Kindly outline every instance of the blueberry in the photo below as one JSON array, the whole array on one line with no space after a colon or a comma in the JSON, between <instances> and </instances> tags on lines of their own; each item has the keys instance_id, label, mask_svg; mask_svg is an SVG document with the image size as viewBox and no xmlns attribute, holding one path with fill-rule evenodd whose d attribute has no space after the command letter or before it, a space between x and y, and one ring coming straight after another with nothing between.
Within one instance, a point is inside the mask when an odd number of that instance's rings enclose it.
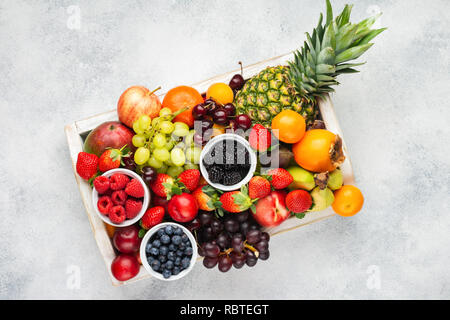
<instances>
[{"instance_id":1,"label":"blueberry","mask_svg":"<svg viewBox=\"0 0 450 320\"><path fill-rule=\"evenodd\" d=\"M184 254L182 250L177 250L176 253L177 256L182 257Z\"/></svg>"},{"instance_id":2,"label":"blueberry","mask_svg":"<svg viewBox=\"0 0 450 320\"><path fill-rule=\"evenodd\" d=\"M146 245L146 250L145 248L146 253L150 253L150 249L152 248L152 245L149 241Z\"/></svg>"},{"instance_id":3,"label":"blueberry","mask_svg":"<svg viewBox=\"0 0 450 320\"><path fill-rule=\"evenodd\" d=\"M170 242L170 238L169 236L165 234L165 236L164 234L161 238L161 242L164 244L169 244Z\"/></svg>"},{"instance_id":4,"label":"blueberry","mask_svg":"<svg viewBox=\"0 0 450 320\"><path fill-rule=\"evenodd\" d=\"M188 247L184 250L184 254L190 256L193 254L193 249L190 247Z\"/></svg>"},{"instance_id":5,"label":"blueberry","mask_svg":"<svg viewBox=\"0 0 450 320\"><path fill-rule=\"evenodd\" d=\"M181 257L177 257L174 262L175 267L176 266L180 266L181 264Z\"/></svg>"},{"instance_id":6,"label":"blueberry","mask_svg":"<svg viewBox=\"0 0 450 320\"><path fill-rule=\"evenodd\" d=\"M155 260L152 261L151 267L154 271L158 271L161 265L160 261L159 261L155 259Z\"/></svg>"},{"instance_id":7,"label":"blueberry","mask_svg":"<svg viewBox=\"0 0 450 320\"><path fill-rule=\"evenodd\" d=\"M173 261L168 260L165 264L165 268L170 270L173 269L174 265Z\"/></svg>"},{"instance_id":8,"label":"blueberry","mask_svg":"<svg viewBox=\"0 0 450 320\"><path fill-rule=\"evenodd\" d=\"M156 234L158 234L156 235L160 238L164 233L165 235L165 232L163 228L161 229L159 229Z\"/></svg>"},{"instance_id":9,"label":"blueberry","mask_svg":"<svg viewBox=\"0 0 450 320\"><path fill-rule=\"evenodd\" d=\"M174 228L173 227L169 225L170 226L166 226L164 229L164 230L167 235L172 235L174 231Z\"/></svg>"},{"instance_id":10,"label":"blueberry","mask_svg":"<svg viewBox=\"0 0 450 320\"><path fill-rule=\"evenodd\" d=\"M166 269L164 269L162 273L163 277L167 279L168 278L172 275L172 272L170 270Z\"/></svg>"},{"instance_id":11,"label":"blueberry","mask_svg":"<svg viewBox=\"0 0 450 320\"><path fill-rule=\"evenodd\" d=\"M158 258L158 259L161 263L165 263L167 261L167 257L163 255L159 255Z\"/></svg>"},{"instance_id":12,"label":"blueberry","mask_svg":"<svg viewBox=\"0 0 450 320\"><path fill-rule=\"evenodd\" d=\"M155 247L152 247L150 250L150 254L155 255L155 256L159 254L159 249Z\"/></svg>"},{"instance_id":13,"label":"blueberry","mask_svg":"<svg viewBox=\"0 0 450 320\"><path fill-rule=\"evenodd\" d=\"M172 243L176 245L179 245L182 241L182 237L181 237L178 235L174 235L172 238Z\"/></svg>"},{"instance_id":14,"label":"blueberry","mask_svg":"<svg viewBox=\"0 0 450 320\"><path fill-rule=\"evenodd\" d=\"M171 251L169 251L167 255L168 260L174 261L176 259L176 255L175 252Z\"/></svg>"},{"instance_id":15,"label":"blueberry","mask_svg":"<svg viewBox=\"0 0 450 320\"><path fill-rule=\"evenodd\" d=\"M176 275L180 273L181 271L179 267L175 266L172 271L173 275Z\"/></svg>"},{"instance_id":16,"label":"blueberry","mask_svg":"<svg viewBox=\"0 0 450 320\"><path fill-rule=\"evenodd\" d=\"M162 263L160 267L160 270L164 270L166 267L166 263Z\"/></svg>"},{"instance_id":17,"label":"blueberry","mask_svg":"<svg viewBox=\"0 0 450 320\"><path fill-rule=\"evenodd\" d=\"M177 235L182 236L184 232L183 231L182 229L177 227L175 230L174 234Z\"/></svg>"},{"instance_id":18,"label":"blueberry","mask_svg":"<svg viewBox=\"0 0 450 320\"><path fill-rule=\"evenodd\" d=\"M151 266L152 262L156 259L152 256L148 256L150 257L147 257L147 261L150 266Z\"/></svg>"},{"instance_id":19,"label":"blueberry","mask_svg":"<svg viewBox=\"0 0 450 320\"><path fill-rule=\"evenodd\" d=\"M167 255L169 251L168 247L166 246L161 246L159 249L160 254L165 255Z\"/></svg>"},{"instance_id":20,"label":"blueberry","mask_svg":"<svg viewBox=\"0 0 450 320\"><path fill-rule=\"evenodd\" d=\"M170 251L176 251L176 246L173 244L171 244L168 246L169 250Z\"/></svg>"},{"instance_id":21,"label":"blueberry","mask_svg":"<svg viewBox=\"0 0 450 320\"><path fill-rule=\"evenodd\" d=\"M188 268L190 264L190 259L186 257L182 259L181 263L183 268Z\"/></svg>"},{"instance_id":22,"label":"blueberry","mask_svg":"<svg viewBox=\"0 0 450 320\"><path fill-rule=\"evenodd\" d=\"M185 234L184 233L181 237L183 242L188 242L189 241L189 237Z\"/></svg>"},{"instance_id":23,"label":"blueberry","mask_svg":"<svg viewBox=\"0 0 450 320\"><path fill-rule=\"evenodd\" d=\"M160 240L157 239L153 241L152 246L152 247L159 248L161 244Z\"/></svg>"},{"instance_id":24,"label":"blueberry","mask_svg":"<svg viewBox=\"0 0 450 320\"><path fill-rule=\"evenodd\" d=\"M186 246L184 243L181 243L178 247L179 250L185 250Z\"/></svg>"}]
</instances>

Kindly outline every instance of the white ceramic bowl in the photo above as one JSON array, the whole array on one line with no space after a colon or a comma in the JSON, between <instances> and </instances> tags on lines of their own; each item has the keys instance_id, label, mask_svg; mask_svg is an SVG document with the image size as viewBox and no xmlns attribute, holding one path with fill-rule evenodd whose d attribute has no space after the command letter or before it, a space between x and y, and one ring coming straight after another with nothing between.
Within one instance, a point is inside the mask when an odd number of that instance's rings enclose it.
<instances>
[{"instance_id":1,"label":"white ceramic bowl","mask_svg":"<svg viewBox=\"0 0 450 320\"><path fill-rule=\"evenodd\" d=\"M142 264L149 274L156 278L160 280L167 281L172 281L177 280L187 275L193 268L198 256L197 244L195 238L189 230L183 226L179 224L171 222L165 222L157 225L147 231L141 242L140 249L140 256ZM164 278L162 274L153 270L149 264L147 260L146 249L146 245L152 236L159 230L169 225L174 226L181 228L188 237L191 243L193 251L189 267L178 274L177 275L173 275L168 278Z\"/></svg>"},{"instance_id":2,"label":"white ceramic bowl","mask_svg":"<svg viewBox=\"0 0 450 320\"><path fill-rule=\"evenodd\" d=\"M150 202L150 193L147 186L139 175L133 171L126 169L122 168L113 169L108 171L103 174L103 176L109 177L116 173L121 173L126 175L129 177L137 179L140 182L144 189L145 194L144 195L142 208L138 215L132 219L127 219L120 224L116 224L111 221L108 216L103 215L98 209L97 204L99 196L97 191L93 188L92 198L93 204L94 209L98 216L106 223L113 226L120 227L125 227L134 224L139 221L144 214L148 207Z\"/></svg>"},{"instance_id":3,"label":"white ceramic bowl","mask_svg":"<svg viewBox=\"0 0 450 320\"><path fill-rule=\"evenodd\" d=\"M200 164L199 162L200 170L202 175L208 183L210 185L217 189L224 191L230 191L240 189L241 186L248 183L252 177L256 169L257 161L256 154L251 148L247 140L239 135L231 133L225 133L217 136L208 141L202 150L200 157ZM238 183L234 185L228 186L218 183L214 183L209 180L208 173L203 163L203 160L206 154L208 154L212 147L217 143L224 140L235 140L240 143L248 150L250 157L250 168L248 173L245 178Z\"/></svg>"}]
</instances>

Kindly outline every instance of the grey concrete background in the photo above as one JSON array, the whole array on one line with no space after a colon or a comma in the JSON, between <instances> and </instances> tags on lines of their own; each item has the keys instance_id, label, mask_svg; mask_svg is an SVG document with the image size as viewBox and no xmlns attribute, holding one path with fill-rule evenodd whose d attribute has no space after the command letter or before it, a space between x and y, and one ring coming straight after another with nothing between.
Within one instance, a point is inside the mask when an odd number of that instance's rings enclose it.
<instances>
[{"instance_id":1,"label":"grey concrete background","mask_svg":"<svg viewBox=\"0 0 450 320\"><path fill-rule=\"evenodd\" d=\"M311 31L324 7L324 1L309 0L271 1L31 1L1 0L0 5L0 134L2 154L0 158L0 298L162 299L200 298L347 299L450 299L450 213L449 198L450 176L450 107L448 101L450 81L450 2L446 0L414 1L373 0L355 1L353 20L381 11L385 12L378 25L389 27L363 59L368 62L357 75L343 76L333 99L352 159L358 185L366 196L364 211L352 218L333 218L272 239L270 261L224 274L198 266L184 279L170 284L148 280L118 288L112 287L92 234L74 179L63 129L65 124L114 108L122 91L131 85L139 84L154 88L160 85L167 89L177 85L193 83L237 68L239 60L249 64L293 50L304 40L304 31ZM82 274L80 288L71 290L67 285L68 267L78 265ZM345 1L333 0L335 11L342 9ZM74 18L78 9L81 17L79 29ZM380 287L373 286L378 275Z\"/></svg>"}]
</instances>

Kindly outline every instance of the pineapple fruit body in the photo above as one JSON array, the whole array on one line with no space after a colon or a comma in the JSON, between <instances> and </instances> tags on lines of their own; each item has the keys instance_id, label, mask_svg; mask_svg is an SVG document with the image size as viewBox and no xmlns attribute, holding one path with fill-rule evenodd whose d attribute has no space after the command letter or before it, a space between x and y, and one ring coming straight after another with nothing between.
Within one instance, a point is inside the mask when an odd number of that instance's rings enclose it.
<instances>
[{"instance_id":1,"label":"pineapple fruit body","mask_svg":"<svg viewBox=\"0 0 450 320\"><path fill-rule=\"evenodd\" d=\"M259 123L267 127L271 125L272 118L285 109L291 109L301 114L305 119L307 124L311 124L317 118L318 110L316 99L312 99L296 94L293 86L289 79L289 67L285 66L267 67L257 75L248 80L240 91L236 94L235 102L238 114L247 113L255 123Z\"/></svg>"}]
</instances>

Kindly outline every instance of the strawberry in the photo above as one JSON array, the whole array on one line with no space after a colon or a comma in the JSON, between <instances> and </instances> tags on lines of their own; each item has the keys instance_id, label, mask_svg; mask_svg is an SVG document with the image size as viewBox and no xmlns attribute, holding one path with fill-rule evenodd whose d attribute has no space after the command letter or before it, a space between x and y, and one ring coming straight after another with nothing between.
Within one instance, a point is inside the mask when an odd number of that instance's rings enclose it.
<instances>
[{"instance_id":1,"label":"strawberry","mask_svg":"<svg viewBox=\"0 0 450 320\"><path fill-rule=\"evenodd\" d=\"M220 197L220 201L222 204L222 209L232 213L236 213L244 211L254 206L253 204L254 200L253 200L248 196L247 187L243 186L240 191L233 191L224 193Z\"/></svg>"},{"instance_id":2,"label":"strawberry","mask_svg":"<svg viewBox=\"0 0 450 320\"><path fill-rule=\"evenodd\" d=\"M154 193L159 196L165 198L170 197L174 183L175 182L173 178L167 174L159 173L157 176L156 180L151 184L151 188Z\"/></svg>"},{"instance_id":3,"label":"strawberry","mask_svg":"<svg viewBox=\"0 0 450 320\"><path fill-rule=\"evenodd\" d=\"M249 135L249 143L252 148L256 150L261 152L265 151L270 148L271 144L271 134L269 130L262 125L260 124L255 124L251 130L250 134Z\"/></svg>"},{"instance_id":4,"label":"strawberry","mask_svg":"<svg viewBox=\"0 0 450 320\"><path fill-rule=\"evenodd\" d=\"M191 193L194 198L196 199L198 206L200 210L209 211L214 211L216 206L215 206L214 202L218 200L217 197L217 193L211 186L207 185L208 186L200 186Z\"/></svg>"},{"instance_id":5,"label":"strawberry","mask_svg":"<svg viewBox=\"0 0 450 320\"><path fill-rule=\"evenodd\" d=\"M114 173L110 178L110 188L113 190L121 190L125 188L128 183L130 179L125 174L119 173Z\"/></svg>"},{"instance_id":6,"label":"strawberry","mask_svg":"<svg viewBox=\"0 0 450 320\"><path fill-rule=\"evenodd\" d=\"M104 176L99 176L94 179L93 184L96 191L100 194L104 194L109 190L110 186L110 182L108 177Z\"/></svg>"},{"instance_id":7,"label":"strawberry","mask_svg":"<svg viewBox=\"0 0 450 320\"><path fill-rule=\"evenodd\" d=\"M79 176L85 180L88 180L94 177L97 173L97 168L99 160L99 159L95 154L91 154L84 152L80 152L77 157L76 170Z\"/></svg>"},{"instance_id":8,"label":"strawberry","mask_svg":"<svg viewBox=\"0 0 450 320\"><path fill-rule=\"evenodd\" d=\"M303 190L295 190L293 191L292 191L287 195L285 200L287 208L292 212L295 213L300 213L304 212L310 208L312 204L312 200L311 196L307 191Z\"/></svg>"},{"instance_id":9,"label":"strawberry","mask_svg":"<svg viewBox=\"0 0 450 320\"><path fill-rule=\"evenodd\" d=\"M282 168L277 168L270 170L267 174L272 177L271 178L271 183L275 190L276 189L283 189L287 187L293 182L293 178L291 174L286 170Z\"/></svg>"},{"instance_id":10,"label":"strawberry","mask_svg":"<svg viewBox=\"0 0 450 320\"><path fill-rule=\"evenodd\" d=\"M255 176L250 179L248 187L249 189L249 196L251 199L262 198L266 196L271 192L271 188L270 183L268 180L263 177L259 176Z\"/></svg>"},{"instance_id":11,"label":"strawberry","mask_svg":"<svg viewBox=\"0 0 450 320\"><path fill-rule=\"evenodd\" d=\"M108 215L109 212L113 205L113 203L110 197L108 196L103 196L98 199L97 205L99 212L103 214L104 215Z\"/></svg>"},{"instance_id":12,"label":"strawberry","mask_svg":"<svg viewBox=\"0 0 450 320\"><path fill-rule=\"evenodd\" d=\"M182 172L178 177L178 181L184 184L184 185L190 192L194 191L197 187L199 183L200 177L200 171L196 169L190 169Z\"/></svg>"},{"instance_id":13,"label":"strawberry","mask_svg":"<svg viewBox=\"0 0 450 320\"><path fill-rule=\"evenodd\" d=\"M122 149L108 149L103 152L99 159L99 170L103 172L117 168L120 166L122 157Z\"/></svg>"},{"instance_id":14,"label":"strawberry","mask_svg":"<svg viewBox=\"0 0 450 320\"><path fill-rule=\"evenodd\" d=\"M118 206L113 206L109 211L109 217L111 221L112 222L117 224L121 223L126 220L126 215L125 210L123 206L117 205Z\"/></svg>"},{"instance_id":15,"label":"strawberry","mask_svg":"<svg viewBox=\"0 0 450 320\"><path fill-rule=\"evenodd\" d=\"M145 193L144 188L140 182L136 179L132 179L126 186L125 191L127 194L131 196L137 198L143 198Z\"/></svg>"},{"instance_id":16,"label":"strawberry","mask_svg":"<svg viewBox=\"0 0 450 320\"><path fill-rule=\"evenodd\" d=\"M128 219L132 219L138 215L138 214L141 210L143 205L142 201L132 198L130 198L126 200L125 207L126 216Z\"/></svg>"},{"instance_id":17,"label":"strawberry","mask_svg":"<svg viewBox=\"0 0 450 320\"><path fill-rule=\"evenodd\" d=\"M140 224L142 228L147 230L156 225L162 222L164 217L165 212L163 207L161 206L157 206L155 207L149 208L144 214L140 222Z\"/></svg>"},{"instance_id":18,"label":"strawberry","mask_svg":"<svg viewBox=\"0 0 450 320\"><path fill-rule=\"evenodd\" d=\"M127 199L127 194L122 190L118 190L111 193L111 199L114 205L124 205Z\"/></svg>"}]
</instances>

